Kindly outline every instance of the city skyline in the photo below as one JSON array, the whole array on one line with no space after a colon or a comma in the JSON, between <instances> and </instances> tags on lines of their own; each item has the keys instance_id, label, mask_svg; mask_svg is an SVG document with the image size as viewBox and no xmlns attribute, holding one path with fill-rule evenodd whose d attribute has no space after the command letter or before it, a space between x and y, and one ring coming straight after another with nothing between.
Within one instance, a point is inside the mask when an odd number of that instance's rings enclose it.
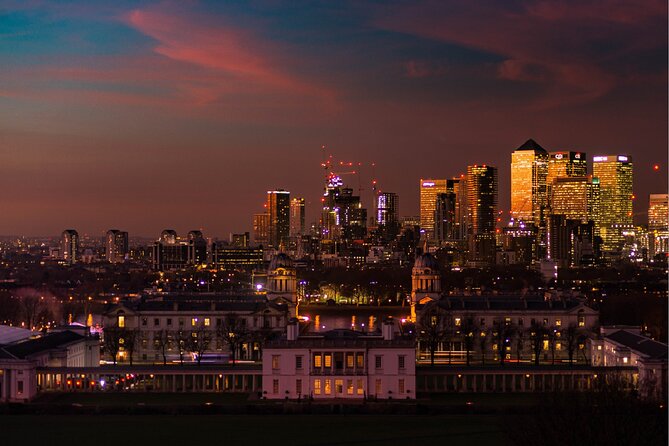
<instances>
[{"instance_id":1,"label":"city skyline","mask_svg":"<svg viewBox=\"0 0 669 446\"><path fill-rule=\"evenodd\" d=\"M508 212L511 152L530 137L548 151L578 151L588 155L627 154L635 161L635 216L644 223L648 195L667 192L666 3L657 1L611 3L579 2L550 6L540 2L473 5L467 2L427 3L413 9L402 5L317 5L295 8L280 4L244 6L194 3L75 3L3 4L0 61L6 69L0 74L0 161L2 166L0 235L57 235L65 228L76 228L80 233L101 236L116 226L133 235L153 237L168 226L183 234L195 227L217 237L251 229L251 215L261 208L266 190L280 187L306 199L307 225L316 219L322 191L322 144L340 160L364 163L363 177L377 177L380 190L397 193L401 200L400 215L418 215L417 179L459 177L470 164L487 164L499 168L499 208ZM362 202L371 211L371 185L363 183ZM344 179L357 192L356 178Z\"/></svg>"}]
</instances>

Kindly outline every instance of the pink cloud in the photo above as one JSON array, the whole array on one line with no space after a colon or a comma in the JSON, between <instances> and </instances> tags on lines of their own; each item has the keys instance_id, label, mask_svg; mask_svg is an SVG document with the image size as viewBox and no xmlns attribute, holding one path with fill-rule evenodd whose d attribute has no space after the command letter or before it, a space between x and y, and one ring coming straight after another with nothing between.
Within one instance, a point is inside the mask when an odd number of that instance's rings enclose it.
<instances>
[{"instance_id":1,"label":"pink cloud","mask_svg":"<svg viewBox=\"0 0 669 446\"><path fill-rule=\"evenodd\" d=\"M533 83L543 87L543 93L531 106L538 108L547 108L564 105L584 103L603 97L619 85L634 77L613 73L605 64L611 60L628 53L657 46L658 29L653 20L666 15L666 6L655 0L649 0L650 9L645 10L635 2L613 0L609 7L597 1L568 2L567 6L550 2L527 2L514 9L509 3L492 1L484 4L462 0L449 2L446 9L444 2L428 1L419 5L403 6L387 9L376 16L375 23L380 28L414 35L434 40L457 44L504 57L495 73L499 78L511 81ZM415 77L425 77L427 70L414 64L407 67L407 75Z\"/></svg>"}]
</instances>

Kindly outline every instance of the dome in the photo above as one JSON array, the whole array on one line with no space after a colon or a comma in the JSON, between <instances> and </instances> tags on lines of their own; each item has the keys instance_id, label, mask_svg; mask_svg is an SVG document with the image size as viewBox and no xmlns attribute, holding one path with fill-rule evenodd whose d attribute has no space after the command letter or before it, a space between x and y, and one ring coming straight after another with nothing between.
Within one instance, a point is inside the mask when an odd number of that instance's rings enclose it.
<instances>
[{"instance_id":1,"label":"dome","mask_svg":"<svg viewBox=\"0 0 669 446\"><path fill-rule=\"evenodd\" d=\"M417 256L413 267L421 269L431 269L437 271L440 267L438 262L436 258L432 255L428 253L424 253Z\"/></svg>"},{"instance_id":2,"label":"dome","mask_svg":"<svg viewBox=\"0 0 669 446\"><path fill-rule=\"evenodd\" d=\"M275 255L270 262L269 267L269 271L273 271L279 268L293 268L293 261L287 254L283 253L278 253L280 254Z\"/></svg>"}]
</instances>

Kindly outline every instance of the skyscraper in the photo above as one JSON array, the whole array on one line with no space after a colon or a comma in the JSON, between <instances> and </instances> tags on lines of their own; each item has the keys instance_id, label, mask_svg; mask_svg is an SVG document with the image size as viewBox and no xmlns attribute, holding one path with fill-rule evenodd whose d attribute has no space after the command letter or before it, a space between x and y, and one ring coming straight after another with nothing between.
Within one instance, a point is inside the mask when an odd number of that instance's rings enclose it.
<instances>
[{"instance_id":1,"label":"skyscraper","mask_svg":"<svg viewBox=\"0 0 669 446\"><path fill-rule=\"evenodd\" d=\"M426 239L430 241L434 239L434 216L435 214L437 194L447 192L447 180L443 179L421 179L419 184L420 190L420 228Z\"/></svg>"},{"instance_id":2,"label":"skyscraper","mask_svg":"<svg viewBox=\"0 0 669 446\"><path fill-rule=\"evenodd\" d=\"M290 200L290 238L298 238L305 233L305 198L294 198Z\"/></svg>"},{"instance_id":3,"label":"skyscraper","mask_svg":"<svg viewBox=\"0 0 669 446\"><path fill-rule=\"evenodd\" d=\"M587 175L587 160L586 153L569 151L557 151L549 153L548 159L547 182L548 186L552 185L553 181L559 177L583 177Z\"/></svg>"},{"instance_id":4,"label":"skyscraper","mask_svg":"<svg viewBox=\"0 0 669 446\"><path fill-rule=\"evenodd\" d=\"M538 228L545 227L545 217L544 213L547 206L548 153L534 140L530 139L512 153L511 172L511 215L514 219L528 223L532 223Z\"/></svg>"},{"instance_id":5,"label":"skyscraper","mask_svg":"<svg viewBox=\"0 0 669 446\"><path fill-rule=\"evenodd\" d=\"M622 155L609 155L607 156L594 156L593 161L593 176L599 178L601 203L599 221L594 222L602 239L602 250L604 254L614 255L620 253L624 242L624 233L633 228L633 212L632 208L633 198L633 164L630 156Z\"/></svg>"},{"instance_id":6,"label":"skyscraper","mask_svg":"<svg viewBox=\"0 0 669 446\"><path fill-rule=\"evenodd\" d=\"M377 202L376 211L376 224L383 225L395 224L399 223L399 198L396 193L388 192L380 192L376 198Z\"/></svg>"},{"instance_id":7,"label":"skyscraper","mask_svg":"<svg viewBox=\"0 0 669 446\"><path fill-rule=\"evenodd\" d=\"M467 187L467 207L469 254L470 260L477 262L491 263L494 259L495 253L495 235L497 211L498 183L497 167L472 165L467 167L466 183Z\"/></svg>"},{"instance_id":8,"label":"skyscraper","mask_svg":"<svg viewBox=\"0 0 669 446\"><path fill-rule=\"evenodd\" d=\"M269 214L265 212L266 213L253 214L253 240L256 245L267 245L269 241Z\"/></svg>"},{"instance_id":9,"label":"skyscraper","mask_svg":"<svg viewBox=\"0 0 669 446\"><path fill-rule=\"evenodd\" d=\"M106 257L108 262L113 263L120 263L124 262L128 253L128 233L126 232L115 229L110 229L106 235Z\"/></svg>"},{"instance_id":10,"label":"skyscraper","mask_svg":"<svg viewBox=\"0 0 669 446\"><path fill-rule=\"evenodd\" d=\"M207 241L200 230L191 230L188 234L188 263L191 265L201 265L207 263Z\"/></svg>"},{"instance_id":11,"label":"skyscraper","mask_svg":"<svg viewBox=\"0 0 669 446\"><path fill-rule=\"evenodd\" d=\"M290 230L290 193L282 189L267 191L267 212L269 216L269 245L275 248L282 246L288 246Z\"/></svg>"},{"instance_id":12,"label":"skyscraper","mask_svg":"<svg viewBox=\"0 0 669 446\"><path fill-rule=\"evenodd\" d=\"M455 194L454 222L453 223L453 236L454 240L465 240L467 232L467 199L466 178L464 174L458 178L454 178L447 180L447 192Z\"/></svg>"},{"instance_id":13,"label":"skyscraper","mask_svg":"<svg viewBox=\"0 0 669 446\"><path fill-rule=\"evenodd\" d=\"M63 260L67 263L71 265L79 261L79 236L77 231L73 229L64 230L61 236L61 256Z\"/></svg>"},{"instance_id":14,"label":"skyscraper","mask_svg":"<svg viewBox=\"0 0 669 446\"><path fill-rule=\"evenodd\" d=\"M669 208L668 204L669 198L669 194L650 194L649 200L648 217L649 247L649 253L651 258L660 253L665 253L669 252Z\"/></svg>"},{"instance_id":15,"label":"skyscraper","mask_svg":"<svg viewBox=\"0 0 669 446\"><path fill-rule=\"evenodd\" d=\"M456 197L454 193L450 192L446 193L441 193L437 194L436 203L435 216L434 237L436 242L439 243L454 239L456 207Z\"/></svg>"},{"instance_id":16,"label":"skyscraper","mask_svg":"<svg viewBox=\"0 0 669 446\"><path fill-rule=\"evenodd\" d=\"M599 213L599 201L600 195L599 186L599 182L597 178L583 176L563 177L561 176L554 179L552 184L550 201L551 203L551 215L562 215L569 220L578 220L582 223L586 223L591 220L595 221L598 217Z\"/></svg>"}]
</instances>

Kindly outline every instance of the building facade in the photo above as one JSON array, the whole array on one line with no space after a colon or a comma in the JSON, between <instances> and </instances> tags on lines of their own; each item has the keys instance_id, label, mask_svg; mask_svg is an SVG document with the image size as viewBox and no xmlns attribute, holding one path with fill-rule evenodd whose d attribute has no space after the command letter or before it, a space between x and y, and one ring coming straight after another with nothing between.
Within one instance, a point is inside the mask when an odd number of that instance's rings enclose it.
<instances>
[{"instance_id":1,"label":"building facade","mask_svg":"<svg viewBox=\"0 0 669 446\"><path fill-rule=\"evenodd\" d=\"M421 179L419 183L420 197L420 229L422 233L428 241L432 241L434 238L434 218L436 207L436 200L438 194L447 192L447 179Z\"/></svg>"}]
</instances>

